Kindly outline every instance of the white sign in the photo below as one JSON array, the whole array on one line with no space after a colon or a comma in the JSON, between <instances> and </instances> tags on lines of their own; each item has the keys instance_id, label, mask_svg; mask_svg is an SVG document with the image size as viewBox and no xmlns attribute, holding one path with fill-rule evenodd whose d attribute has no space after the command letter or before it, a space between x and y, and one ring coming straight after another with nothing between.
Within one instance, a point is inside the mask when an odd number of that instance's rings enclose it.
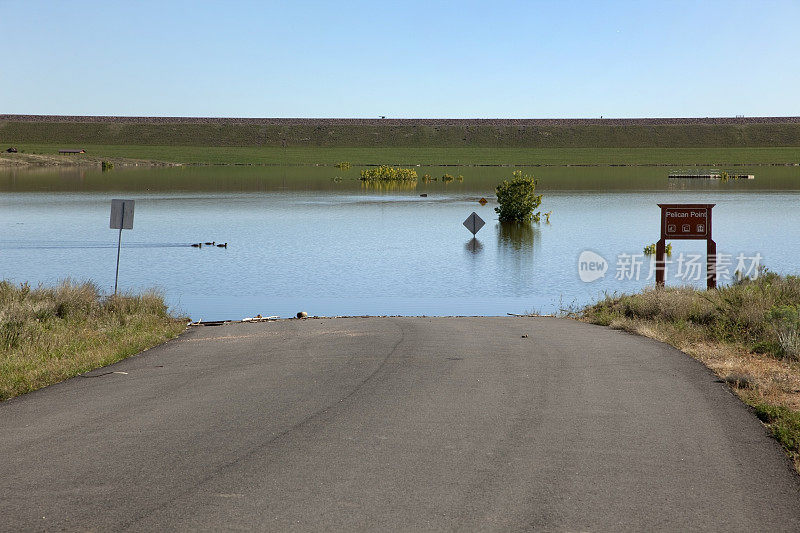
<instances>
[{"instance_id":1,"label":"white sign","mask_svg":"<svg viewBox=\"0 0 800 533\"><path fill-rule=\"evenodd\" d=\"M133 229L134 213L134 200L113 199L111 204L110 229Z\"/></svg>"},{"instance_id":2,"label":"white sign","mask_svg":"<svg viewBox=\"0 0 800 533\"><path fill-rule=\"evenodd\" d=\"M474 211L462 224L474 235L485 225L485 223Z\"/></svg>"}]
</instances>

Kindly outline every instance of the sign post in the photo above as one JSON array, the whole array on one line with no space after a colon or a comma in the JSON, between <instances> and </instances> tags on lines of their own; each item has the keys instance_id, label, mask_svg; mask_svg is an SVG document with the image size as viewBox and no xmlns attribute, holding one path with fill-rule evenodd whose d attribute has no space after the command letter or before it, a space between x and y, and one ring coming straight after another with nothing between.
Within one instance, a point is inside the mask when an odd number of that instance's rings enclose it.
<instances>
[{"instance_id":1,"label":"sign post","mask_svg":"<svg viewBox=\"0 0 800 533\"><path fill-rule=\"evenodd\" d=\"M666 239L675 240L707 240L707 289L716 289L716 244L712 239L712 209L715 204L658 204L661 209L661 236L656 245L656 284L661 287L665 286Z\"/></svg>"},{"instance_id":2,"label":"sign post","mask_svg":"<svg viewBox=\"0 0 800 533\"><path fill-rule=\"evenodd\" d=\"M115 287L114 294L117 295L118 281L119 265L122 229L132 229L134 217L134 200L113 199L111 204L110 225L110 229L119 229L118 242L118 248L115 279Z\"/></svg>"}]
</instances>

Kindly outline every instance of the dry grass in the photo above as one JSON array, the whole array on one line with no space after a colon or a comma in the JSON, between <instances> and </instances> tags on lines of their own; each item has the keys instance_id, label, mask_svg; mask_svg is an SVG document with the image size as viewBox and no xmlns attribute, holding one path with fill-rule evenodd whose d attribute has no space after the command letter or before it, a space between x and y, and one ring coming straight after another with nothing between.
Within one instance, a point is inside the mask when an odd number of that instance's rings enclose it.
<instances>
[{"instance_id":1,"label":"dry grass","mask_svg":"<svg viewBox=\"0 0 800 533\"><path fill-rule=\"evenodd\" d=\"M162 296L153 292L143 294L103 297L93 283L77 284L67 280L56 287L31 289L27 284L15 285L0 281L0 401L55 383L95 368L113 363L171 338L183 331L186 321L169 315Z\"/></svg>"},{"instance_id":2,"label":"dry grass","mask_svg":"<svg viewBox=\"0 0 800 533\"><path fill-rule=\"evenodd\" d=\"M672 345L704 363L732 388L756 413L784 446L800 472L800 360L797 349L797 337L800 332L800 276L782 277L765 271L757 280L747 281L711 291L700 291L690 288L648 289L639 294L610 297L583 310L581 319L652 338Z\"/></svg>"}]
</instances>

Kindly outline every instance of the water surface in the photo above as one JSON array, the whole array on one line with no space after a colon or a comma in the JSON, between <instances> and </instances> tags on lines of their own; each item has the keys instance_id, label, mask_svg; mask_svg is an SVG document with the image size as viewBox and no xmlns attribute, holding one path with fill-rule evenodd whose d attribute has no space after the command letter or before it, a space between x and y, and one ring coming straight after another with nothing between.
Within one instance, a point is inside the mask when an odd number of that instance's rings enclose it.
<instances>
[{"instance_id":1,"label":"water surface","mask_svg":"<svg viewBox=\"0 0 800 533\"><path fill-rule=\"evenodd\" d=\"M800 167L740 167L726 170L757 175L753 181L668 180L669 167L552 167L523 169L539 178L543 212L552 211L551 220L527 227L503 226L496 221L493 189L497 182L511 175L511 168L479 167L418 168L419 175L463 174L463 181L422 183L409 187L366 187L357 179L358 169L343 171L328 167L180 167L120 169L110 171L45 169L0 171L0 278L49 284L65 278L94 280L104 291L113 291L117 232L108 228L111 198L136 199L135 229L124 231L119 284L124 291L160 287L173 307L197 320L234 319L257 315L291 316L301 309L313 315L503 315L507 313L550 312L585 304L608 292L630 292L653 283L646 260L637 279L623 264L659 237L659 203L714 203L714 236L720 252L731 256L733 271L737 254L749 259L759 254L770 270L798 274L797 258L800 253ZM578 256L589 249L608 260L609 268L604 277L587 284L578 275ZM705 254L703 241L675 241L674 257ZM488 223L474 239L460 223L474 210ZM676 277L677 263L668 274L667 284L692 283L701 287L705 282ZM188 246L205 241L228 242L227 248ZM485 207L477 202L482 196L490 201Z\"/></svg>"}]
</instances>

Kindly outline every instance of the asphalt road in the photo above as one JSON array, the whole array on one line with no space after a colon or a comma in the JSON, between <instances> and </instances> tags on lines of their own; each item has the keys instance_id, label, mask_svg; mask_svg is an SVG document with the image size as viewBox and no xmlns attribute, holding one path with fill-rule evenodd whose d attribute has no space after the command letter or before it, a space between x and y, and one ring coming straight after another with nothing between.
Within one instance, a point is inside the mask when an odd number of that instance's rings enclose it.
<instances>
[{"instance_id":1,"label":"asphalt road","mask_svg":"<svg viewBox=\"0 0 800 533\"><path fill-rule=\"evenodd\" d=\"M757 420L710 372L680 352L650 340L569 320L538 318L372 318L366 319L298 320L195 328L178 339L113 366L0 404L0 530L401 530L660 530L797 531L800 527L800 483L785 456Z\"/></svg>"}]
</instances>

